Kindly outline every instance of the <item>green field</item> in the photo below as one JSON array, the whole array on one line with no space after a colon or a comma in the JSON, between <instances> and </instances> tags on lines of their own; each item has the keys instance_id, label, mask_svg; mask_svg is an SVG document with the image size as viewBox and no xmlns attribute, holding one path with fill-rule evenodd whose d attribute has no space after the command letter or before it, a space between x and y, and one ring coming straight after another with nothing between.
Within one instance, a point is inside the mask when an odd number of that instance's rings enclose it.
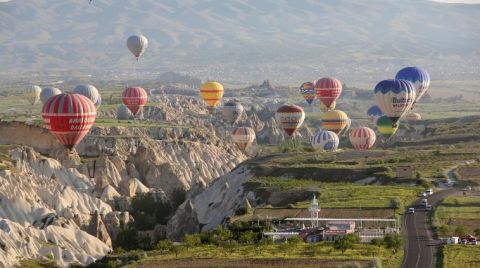
<instances>
[{"instance_id":1,"label":"green field","mask_svg":"<svg viewBox=\"0 0 480 268\"><path fill-rule=\"evenodd\" d=\"M469 268L480 267L480 247L472 245L445 245L443 248L443 266L440 266L446 268Z\"/></svg>"},{"instance_id":2,"label":"green field","mask_svg":"<svg viewBox=\"0 0 480 268\"><path fill-rule=\"evenodd\" d=\"M457 228L460 226L464 227L465 231L470 234L474 234L476 228L480 228L480 196L453 196L445 199L436 209L434 213L434 224L438 229L440 235L449 235L456 234Z\"/></svg>"},{"instance_id":3,"label":"green field","mask_svg":"<svg viewBox=\"0 0 480 268\"><path fill-rule=\"evenodd\" d=\"M297 260L308 259L328 260L357 261L362 260L367 261L371 260L373 256L383 261L383 267L398 267L403 257L402 253L393 254L391 250L381 247L365 244L356 244L354 249L349 249L344 253L333 248L331 243L324 242L318 243L302 243L291 245L283 243L279 244L259 245L243 245L227 246L203 245L183 250L177 256L173 253L164 253L157 251L149 252L148 257L138 262L126 267L142 267L142 265L146 265L150 267L159 267L164 265L167 261L177 259L204 259L215 260L219 259L243 261L251 259L293 259Z\"/></svg>"}]
</instances>

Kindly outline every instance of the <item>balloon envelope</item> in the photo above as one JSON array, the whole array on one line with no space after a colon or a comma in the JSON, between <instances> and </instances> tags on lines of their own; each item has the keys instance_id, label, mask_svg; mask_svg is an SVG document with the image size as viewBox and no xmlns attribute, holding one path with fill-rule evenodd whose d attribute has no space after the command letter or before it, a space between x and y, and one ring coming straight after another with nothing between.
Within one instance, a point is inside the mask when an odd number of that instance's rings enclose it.
<instances>
[{"instance_id":1,"label":"balloon envelope","mask_svg":"<svg viewBox=\"0 0 480 268\"><path fill-rule=\"evenodd\" d=\"M88 98L95 104L96 104L100 96L98 90L95 86L91 85L79 85L74 88L74 93L76 93L84 96Z\"/></svg>"},{"instance_id":2,"label":"balloon envelope","mask_svg":"<svg viewBox=\"0 0 480 268\"><path fill-rule=\"evenodd\" d=\"M399 79L408 80L414 84L416 92L416 97L413 105L418 102L428 89L430 84L430 76L428 72L424 69L419 67L406 67L397 72L395 79Z\"/></svg>"},{"instance_id":3,"label":"balloon envelope","mask_svg":"<svg viewBox=\"0 0 480 268\"><path fill-rule=\"evenodd\" d=\"M140 109L144 106L148 99L146 91L143 88L139 87L130 87L125 89L122 95L122 99L124 104L128 107L133 114L134 115L136 115Z\"/></svg>"},{"instance_id":4,"label":"balloon envelope","mask_svg":"<svg viewBox=\"0 0 480 268\"><path fill-rule=\"evenodd\" d=\"M130 51L137 59L141 56L142 56L148 46L148 40L145 36L141 35L131 35L127 40L127 46Z\"/></svg>"},{"instance_id":5,"label":"balloon envelope","mask_svg":"<svg viewBox=\"0 0 480 268\"><path fill-rule=\"evenodd\" d=\"M305 118L305 114L303 109L296 105L284 105L279 108L276 112L275 117L277 122L284 130L289 136L292 136L296 130L300 127L303 122Z\"/></svg>"},{"instance_id":6,"label":"balloon envelope","mask_svg":"<svg viewBox=\"0 0 480 268\"><path fill-rule=\"evenodd\" d=\"M366 150L372 148L374 144L376 139L376 135L374 131L370 128L366 127L360 127L354 129L350 132L349 137L351 143L356 150Z\"/></svg>"},{"instance_id":7,"label":"balloon envelope","mask_svg":"<svg viewBox=\"0 0 480 268\"><path fill-rule=\"evenodd\" d=\"M117 119L122 120L129 120L134 118L134 116L130 110L126 105L122 104L117 108Z\"/></svg>"},{"instance_id":8,"label":"balloon envelope","mask_svg":"<svg viewBox=\"0 0 480 268\"><path fill-rule=\"evenodd\" d=\"M233 125L240 117L242 114L244 110L244 108L240 103L231 101L224 104L222 111L223 116L224 118L228 123Z\"/></svg>"},{"instance_id":9,"label":"balloon envelope","mask_svg":"<svg viewBox=\"0 0 480 268\"><path fill-rule=\"evenodd\" d=\"M337 100L337 99L340 95L342 91L342 86L341 82L337 79L332 77L328 77L317 80L315 86L316 94L318 98L328 109L332 109L331 106L332 103Z\"/></svg>"},{"instance_id":10,"label":"balloon envelope","mask_svg":"<svg viewBox=\"0 0 480 268\"><path fill-rule=\"evenodd\" d=\"M26 100L32 105L36 104L40 99L40 95L42 90L39 86L33 85L26 88L23 95L24 99Z\"/></svg>"},{"instance_id":11,"label":"balloon envelope","mask_svg":"<svg viewBox=\"0 0 480 268\"><path fill-rule=\"evenodd\" d=\"M208 107L214 107L218 105L223 97L224 91L223 85L217 82L206 82L201 85L200 91L200 95L202 98L206 103Z\"/></svg>"},{"instance_id":12,"label":"balloon envelope","mask_svg":"<svg viewBox=\"0 0 480 268\"><path fill-rule=\"evenodd\" d=\"M390 118L386 116L381 116L383 117L379 117L376 123L377 127L377 128L382 135L388 138L395 134L398 129L398 124L394 124L394 123Z\"/></svg>"},{"instance_id":13,"label":"balloon envelope","mask_svg":"<svg viewBox=\"0 0 480 268\"><path fill-rule=\"evenodd\" d=\"M339 138L337 134L331 131L323 130L318 132L312 137L312 139L311 143L313 148L317 150L328 151L333 151L337 150L339 143Z\"/></svg>"},{"instance_id":14,"label":"balloon envelope","mask_svg":"<svg viewBox=\"0 0 480 268\"><path fill-rule=\"evenodd\" d=\"M414 102L415 98L415 90L414 86L410 81L404 80L395 80L392 79L388 80L383 80L377 84L374 90L375 101L384 113L387 116L395 123L411 108Z\"/></svg>"},{"instance_id":15,"label":"balloon envelope","mask_svg":"<svg viewBox=\"0 0 480 268\"><path fill-rule=\"evenodd\" d=\"M309 105L315 100L316 96L315 89L315 85L311 82L304 82L300 87L300 92Z\"/></svg>"},{"instance_id":16,"label":"balloon envelope","mask_svg":"<svg viewBox=\"0 0 480 268\"><path fill-rule=\"evenodd\" d=\"M96 115L96 110L93 103L87 97L77 94L67 93L63 93L52 97L43 105L42 114L43 120L46 127L58 140L62 144L67 148L71 150L87 135L95 121Z\"/></svg>"},{"instance_id":17,"label":"balloon envelope","mask_svg":"<svg viewBox=\"0 0 480 268\"><path fill-rule=\"evenodd\" d=\"M332 131L338 134L345 128L346 128L349 123L349 119L346 113L342 111L338 110L331 110L324 113L323 114L321 118L322 118L322 128L326 130Z\"/></svg>"},{"instance_id":18,"label":"balloon envelope","mask_svg":"<svg viewBox=\"0 0 480 268\"><path fill-rule=\"evenodd\" d=\"M420 114L418 113L409 113L406 117L409 122L417 122L422 120L422 118Z\"/></svg>"},{"instance_id":19,"label":"balloon envelope","mask_svg":"<svg viewBox=\"0 0 480 268\"><path fill-rule=\"evenodd\" d=\"M256 136L254 131L252 128L248 127L238 127L233 131L232 136L233 142L238 146L240 150L245 151L245 149L252 145L254 141Z\"/></svg>"},{"instance_id":20,"label":"balloon envelope","mask_svg":"<svg viewBox=\"0 0 480 268\"><path fill-rule=\"evenodd\" d=\"M43 105L44 104L48 101L48 99L54 96L58 95L62 93L58 88L46 87L48 88L43 88L40 94L40 99Z\"/></svg>"}]
</instances>

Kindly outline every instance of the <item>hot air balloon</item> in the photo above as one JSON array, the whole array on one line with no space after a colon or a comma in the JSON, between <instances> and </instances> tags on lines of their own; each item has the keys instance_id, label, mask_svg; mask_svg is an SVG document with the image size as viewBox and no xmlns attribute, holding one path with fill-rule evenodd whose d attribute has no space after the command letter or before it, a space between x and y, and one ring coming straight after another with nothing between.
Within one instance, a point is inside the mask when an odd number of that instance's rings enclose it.
<instances>
[{"instance_id":1,"label":"hot air balloon","mask_svg":"<svg viewBox=\"0 0 480 268\"><path fill-rule=\"evenodd\" d=\"M348 125L349 118L345 112L338 110L331 110L322 114L322 128L326 130L332 131L338 134Z\"/></svg>"},{"instance_id":2,"label":"hot air balloon","mask_svg":"<svg viewBox=\"0 0 480 268\"><path fill-rule=\"evenodd\" d=\"M373 120L371 121L375 123L378 118L384 115L384 114L378 105L373 105L375 106L372 106L368 109L367 114L367 115Z\"/></svg>"},{"instance_id":3,"label":"hot air balloon","mask_svg":"<svg viewBox=\"0 0 480 268\"><path fill-rule=\"evenodd\" d=\"M49 98L43 107L42 112L43 121L46 127L58 140L62 144L71 151L86 135L95 121L96 115L96 110L93 103L86 97L79 94L67 93L63 93Z\"/></svg>"},{"instance_id":4,"label":"hot air balloon","mask_svg":"<svg viewBox=\"0 0 480 268\"><path fill-rule=\"evenodd\" d=\"M123 91L122 98L123 102L130 110L135 116L138 112L144 105L147 101L147 94L145 90L143 88L139 87L128 87Z\"/></svg>"},{"instance_id":5,"label":"hot air balloon","mask_svg":"<svg viewBox=\"0 0 480 268\"><path fill-rule=\"evenodd\" d=\"M285 131L289 136L292 136L296 130L300 127L303 122L305 118L305 114L303 109L296 105L284 105L279 108L276 112L275 116L278 123Z\"/></svg>"},{"instance_id":6,"label":"hot air balloon","mask_svg":"<svg viewBox=\"0 0 480 268\"><path fill-rule=\"evenodd\" d=\"M118 106L117 111L117 119L122 120L129 120L134 118L134 116L130 110L126 105L122 104Z\"/></svg>"},{"instance_id":7,"label":"hot air balloon","mask_svg":"<svg viewBox=\"0 0 480 268\"><path fill-rule=\"evenodd\" d=\"M88 98L95 104L96 104L100 96L100 95L97 88L95 86L91 85L79 85L74 88L74 93L76 93L84 96Z\"/></svg>"},{"instance_id":8,"label":"hot air balloon","mask_svg":"<svg viewBox=\"0 0 480 268\"><path fill-rule=\"evenodd\" d=\"M29 102L33 105L37 103L40 99L40 94L42 90L39 86L33 85L28 87L27 87L24 92L23 97Z\"/></svg>"},{"instance_id":9,"label":"hot air balloon","mask_svg":"<svg viewBox=\"0 0 480 268\"><path fill-rule=\"evenodd\" d=\"M391 79L389 80L383 80L377 84L374 90L374 94L376 102L383 112L387 116L391 119L395 125L399 120L412 106L415 99L415 90L414 86L410 81L404 80L395 80Z\"/></svg>"},{"instance_id":10,"label":"hot air balloon","mask_svg":"<svg viewBox=\"0 0 480 268\"><path fill-rule=\"evenodd\" d=\"M300 87L300 92L309 105L314 101L316 97L315 90L315 85L311 82L304 82Z\"/></svg>"},{"instance_id":11,"label":"hot air balloon","mask_svg":"<svg viewBox=\"0 0 480 268\"><path fill-rule=\"evenodd\" d=\"M62 93L58 88L46 87L48 88L43 88L40 94L40 99L43 105L44 104L48 101L48 99L54 96L58 95Z\"/></svg>"},{"instance_id":12,"label":"hot air balloon","mask_svg":"<svg viewBox=\"0 0 480 268\"><path fill-rule=\"evenodd\" d=\"M244 110L244 108L240 103L232 101L225 103L223 107L222 112L224 118L228 123L232 125L239 119L242 114Z\"/></svg>"},{"instance_id":13,"label":"hot air balloon","mask_svg":"<svg viewBox=\"0 0 480 268\"><path fill-rule=\"evenodd\" d=\"M315 88L317 97L328 109L332 109L331 105L340 95L342 91L342 86L341 82L337 79L332 77L327 77L316 81Z\"/></svg>"},{"instance_id":14,"label":"hot air balloon","mask_svg":"<svg viewBox=\"0 0 480 268\"><path fill-rule=\"evenodd\" d=\"M376 123L378 131L384 136L388 138L395 134L398 129L398 123L396 124L394 124L392 120L389 117L385 116L381 116L383 117L379 117Z\"/></svg>"},{"instance_id":15,"label":"hot air balloon","mask_svg":"<svg viewBox=\"0 0 480 268\"><path fill-rule=\"evenodd\" d=\"M222 98L224 93L224 90L223 85L217 82L207 82L202 84L200 90L200 94L203 99L206 103L208 107L214 107L219 104Z\"/></svg>"},{"instance_id":16,"label":"hot air balloon","mask_svg":"<svg viewBox=\"0 0 480 268\"><path fill-rule=\"evenodd\" d=\"M251 146L254 141L256 136L254 131L252 128L248 127L238 127L233 131L232 136L233 142L238 146L240 150L245 151L245 149Z\"/></svg>"},{"instance_id":17,"label":"hot air balloon","mask_svg":"<svg viewBox=\"0 0 480 268\"><path fill-rule=\"evenodd\" d=\"M330 108L327 108L324 103L320 102L320 110L323 112L327 112L329 110L334 110L336 107L336 101L335 101L331 103Z\"/></svg>"},{"instance_id":18,"label":"hot air balloon","mask_svg":"<svg viewBox=\"0 0 480 268\"><path fill-rule=\"evenodd\" d=\"M97 100L94 104L97 109L101 106L102 102L102 99L100 93L99 96Z\"/></svg>"},{"instance_id":19,"label":"hot air balloon","mask_svg":"<svg viewBox=\"0 0 480 268\"><path fill-rule=\"evenodd\" d=\"M406 67L397 72L395 79L399 79L408 80L414 84L416 92L416 96L412 109L425 93L427 91L430 84L430 76L426 70L422 68L418 67Z\"/></svg>"},{"instance_id":20,"label":"hot air balloon","mask_svg":"<svg viewBox=\"0 0 480 268\"><path fill-rule=\"evenodd\" d=\"M337 134L331 131L323 130L322 130L318 132L312 137L311 143L313 148L317 150L328 151L333 151L337 150L339 143L339 138Z\"/></svg>"},{"instance_id":21,"label":"hot air balloon","mask_svg":"<svg viewBox=\"0 0 480 268\"><path fill-rule=\"evenodd\" d=\"M354 129L350 132L349 137L351 143L356 150L366 150L371 148L374 144L376 139L376 135L374 131L370 128L366 127L360 127Z\"/></svg>"},{"instance_id":22,"label":"hot air balloon","mask_svg":"<svg viewBox=\"0 0 480 268\"><path fill-rule=\"evenodd\" d=\"M141 35L131 35L127 40L127 46L130 51L136 58L138 60L142 55L145 51L148 46L148 40L145 36Z\"/></svg>"},{"instance_id":23,"label":"hot air balloon","mask_svg":"<svg viewBox=\"0 0 480 268\"><path fill-rule=\"evenodd\" d=\"M422 120L422 118L420 114L418 113L408 113L406 117L409 122L417 122Z\"/></svg>"}]
</instances>

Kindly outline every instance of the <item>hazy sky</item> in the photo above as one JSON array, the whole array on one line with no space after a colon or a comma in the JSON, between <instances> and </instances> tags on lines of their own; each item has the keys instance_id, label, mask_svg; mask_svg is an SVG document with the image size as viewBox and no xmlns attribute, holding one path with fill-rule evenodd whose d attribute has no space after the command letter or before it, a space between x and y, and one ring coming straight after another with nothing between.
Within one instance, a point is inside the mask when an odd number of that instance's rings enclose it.
<instances>
[{"instance_id":1,"label":"hazy sky","mask_svg":"<svg viewBox=\"0 0 480 268\"><path fill-rule=\"evenodd\" d=\"M458 3L475 4L480 4L480 0L432 0L437 2L454 3Z\"/></svg>"}]
</instances>

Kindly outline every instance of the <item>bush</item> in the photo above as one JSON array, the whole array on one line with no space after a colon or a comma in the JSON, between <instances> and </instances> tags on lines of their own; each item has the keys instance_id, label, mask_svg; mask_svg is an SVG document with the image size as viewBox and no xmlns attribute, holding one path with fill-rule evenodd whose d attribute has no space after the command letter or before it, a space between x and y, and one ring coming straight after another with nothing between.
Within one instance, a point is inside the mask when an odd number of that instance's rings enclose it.
<instances>
[{"instance_id":1,"label":"bush","mask_svg":"<svg viewBox=\"0 0 480 268\"><path fill-rule=\"evenodd\" d=\"M371 240L371 244L379 247L383 245L383 240L379 238L375 238Z\"/></svg>"},{"instance_id":2,"label":"bush","mask_svg":"<svg viewBox=\"0 0 480 268\"><path fill-rule=\"evenodd\" d=\"M395 254L403 245L403 240L400 234L387 234L384 238L384 242L387 248L392 249L392 250L394 253Z\"/></svg>"},{"instance_id":3,"label":"bush","mask_svg":"<svg viewBox=\"0 0 480 268\"><path fill-rule=\"evenodd\" d=\"M382 268L382 264L381 260L377 258L372 258L374 259L370 260L367 267L370 268Z\"/></svg>"},{"instance_id":4,"label":"bush","mask_svg":"<svg viewBox=\"0 0 480 268\"><path fill-rule=\"evenodd\" d=\"M341 250L343 254L347 249L352 249L354 248L354 244L359 242L360 240L361 239L357 236L353 234L349 234L342 237L334 242L334 248L338 250Z\"/></svg>"},{"instance_id":5,"label":"bush","mask_svg":"<svg viewBox=\"0 0 480 268\"><path fill-rule=\"evenodd\" d=\"M480 228L478 228L474 230L474 232L476 236L480 236Z\"/></svg>"},{"instance_id":6,"label":"bush","mask_svg":"<svg viewBox=\"0 0 480 268\"><path fill-rule=\"evenodd\" d=\"M130 250L137 249L138 247L138 232L134 229L130 227L125 228L127 229L123 229L118 233L116 242L116 246L125 249Z\"/></svg>"},{"instance_id":7,"label":"bush","mask_svg":"<svg viewBox=\"0 0 480 268\"><path fill-rule=\"evenodd\" d=\"M461 225L460 225L456 227L454 233L459 236L463 236L467 234L467 228L465 226Z\"/></svg>"},{"instance_id":8,"label":"bush","mask_svg":"<svg viewBox=\"0 0 480 268\"><path fill-rule=\"evenodd\" d=\"M439 234L446 234L450 233L451 229L450 226L443 224L437 228Z\"/></svg>"},{"instance_id":9,"label":"bush","mask_svg":"<svg viewBox=\"0 0 480 268\"><path fill-rule=\"evenodd\" d=\"M247 230L249 231L242 232L239 237L239 242L245 244L252 244L255 242L257 234L251 230Z\"/></svg>"},{"instance_id":10,"label":"bush","mask_svg":"<svg viewBox=\"0 0 480 268\"><path fill-rule=\"evenodd\" d=\"M156 244L155 249L163 253L170 253L174 247L173 242L167 239L163 240L161 240Z\"/></svg>"},{"instance_id":11,"label":"bush","mask_svg":"<svg viewBox=\"0 0 480 268\"><path fill-rule=\"evenodd\" d=\"M190 247L195 247L201 245L202 242L201 237L199 234L191 234L189 235L185 235L183 240L188 249Z\"/></svg>"}]
</instances>

